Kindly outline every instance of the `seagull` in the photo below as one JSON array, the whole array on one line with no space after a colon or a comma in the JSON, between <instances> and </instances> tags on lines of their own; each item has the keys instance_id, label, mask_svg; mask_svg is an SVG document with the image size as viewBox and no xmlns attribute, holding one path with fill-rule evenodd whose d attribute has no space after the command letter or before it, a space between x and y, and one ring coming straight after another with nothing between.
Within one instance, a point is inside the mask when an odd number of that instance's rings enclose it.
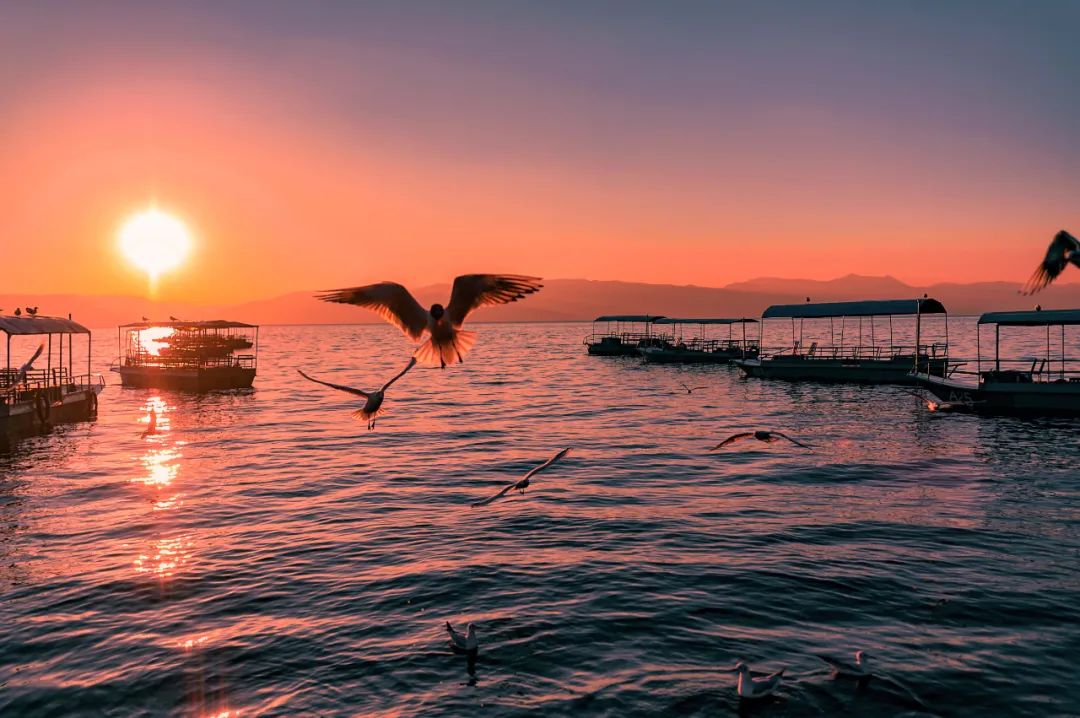
<instances>
[{"instance_id":1,"label":"seagull","mask_svg":"<svg viewBox=\"0 0 1080 718\"><path fill-rule=\"evenodd\" d=\"M181 320L179 320L174 316L170 315L169 318L169 320L173 322L177 322Z\"/></svg>"},{"instance_id":2,"label":"seagull","mask_svg":"<svg viewBox=\"0 0 1080 718\"><path fill-rule=\"evenodd\" d=\"M711 449L709 451L715 451L738 441L752 438L767 443L773 443L783 438L798 446L810 449L811 447L792 438L780 432L776 431L757 430L752 432L744 432L735 434L729 437Z\"/></svg>"},{"instance_id":3,"label":"seagull","mask_svg":"<svg viewBox=\"0 0 1080 718\"><path fill-rule=\"evenodd\" d=\"M737 686L737 692L740 699L750 700L763 698L772 694L779 685L783 675L784 669L769 675L758 678L752 677L750 669L741 661L732 668L726 670L738 673Z\"/></svg>"},{"instance_id":4,"label":"seagull","mask_svg":"<svg viewBox=\"0 0 1080 718\"><path fill-rule=\"evenodd\" d=\"M32 307L26 307L26 312L32 317L36 316L38 312L38 308L39 307L36 306Z\"/></svg>"},{"instance_id":5,"label":"seagull","mask_svg":"<svg viewBox=\"0 0 1080 718\"><path fill-rule=\"evenodd\" d=\"M1054 237L1049 246L1045 257L1026 284L1022 291L1023 294L1029 295L1037 293L1046 287L1057 278L1070 262L1080 269L1080 241L1065 230L1061 230Z\"/></svg>"},{"instance_id":6,"label":"seagull","mask_svg":"<svg viewBox=\"0 0 1080 718\"><path fill-rule=\"evenodd\" d=\"M971 406L962 403L942 402L938 402L928 398L914 391L906 390L902 391L923 401L930 412L939 412L943 413L952 412L961 412L970 410Z\"/></svg>"},{"instance_id":7,"label":"seagull","mask_svg":"<svg viewBox=\"0 0 1080 718\"><path fill-rule=\"evenodd\" d=\"M22 313L21 309L17 308L16 308L14 312L14 315L18 317L19 315L20 317Z\"/></svg>"},{"instance_id":8,"label":"seagull","mask_svg":"<svg viewBox=\"0 0 1080 718\"><path fill-rule=\"evenodd\" d=\"M700 390L708 388L707 386L699 386L691 387L686 384L682 382L679 382L681 386L685 389L687 394L692 394L696 390Z\"/></svg>"},{"instance_id":9,"label":"seagull","mask_svg":"<svg viewBox=\"0 0 1080 718\"><path fill-rule=\"evenodd\" d=\"M366 400L364 406L351 414L355 419L368 421L368 430L373 430L375 426L375 420L383 412L382 405L385 398L385 392L389 387L408 372L417 363L414 356L405 368L376 391L369 392L346 386L318 380L308 375L301 370L297 370L305 379L338 390L361 396Z\"/></svg>"},{"instance_id":10,"label":"seagull","mask_svg":"<svg viewBox=\"0 0 1080 718\"><path fill-rule=\"evenodd\" d=\"M146 429L143 433L143 436L151 435L156 433L157 425L157 414L155 409L151 406L148 424Z\"/></svg>"},{"instance_id":11,"label":"seagull","mask_svg":"<svg viewBox=\"0 0 1080 718\"><path fill-rule=\"evenodd\" d=\"M818 654L818 657L832 668L834 677L845 677L863 679L871 677L872 673L869 664L871 656L864 651L859 650L854 652L854 662L849 661L825 655Z\"/></svg>"},{"instance_id":12,"label":"seagull","mask_svg":"<svg viewBox=\"0 0 1080 718\"><path fill-rule=\"evenodd\" d=\"M522 495L530 484L530 480L532 476L546 469L563 458L570 452L571 448L565 448L556 454L546 462L530 470L523 478L516 482L508 484L498 492L489 498L471 504L472 508L487 505L504 496L512 490L519 490Z\"/></svg>"},{"instance_id":13,"label":"seagull","mask_svg":"<svg viewBox=\"0 0 1080 718\"><path fill-rule=\"evenodd\" d=\"M149 321L148 317L144 316L141 318L143 322L147 322Z\"/></svg>"},{"instance_id":14,"label":"seagull","mask_svg":"<svg viewBox=\"0 0 1080 718\"><path fill-rule=\"evenodd\" d=\"M44 350L45 346L44 342L42 342L31 357L18 369L11 384L12 389L22 383L26 381L28 371L33 370L33 363L40 357Z\"/></svg>"},{"instance_id":15,"label":"seagull","mask_svg":"<svg viewBox=\"0 0 1080 718\"><path fill-rule=\"evenodd\" d=\"M542 286L540 278L518 275L470 274L457 277L454 281L450 299L446 307L436 302L426 311L402 284L388 282L324 292L315 296L322 301L351 304L371 309L400 329L412 340L420 341L426 333L430 338L420 345L414 354L423 365L444 367L448 364L462 361L476 342L476 333L460 329L470 312L483 306L511 303L539 290Z\"/></svg>"},{"instance_id":16,"label":"seagull","mask_svg":"<svg viewBox=\"0 0 1080 718\"><path fill-rule=\"evenodd\" d=\"M449 638L449 643L453 651L460 653L465 653L475 656L478 652L478 641L474 624L470 623L467 626L467 633L464 635L454 629L450 622L446 621L445 625Z\"/></svg>"}]
</instances>

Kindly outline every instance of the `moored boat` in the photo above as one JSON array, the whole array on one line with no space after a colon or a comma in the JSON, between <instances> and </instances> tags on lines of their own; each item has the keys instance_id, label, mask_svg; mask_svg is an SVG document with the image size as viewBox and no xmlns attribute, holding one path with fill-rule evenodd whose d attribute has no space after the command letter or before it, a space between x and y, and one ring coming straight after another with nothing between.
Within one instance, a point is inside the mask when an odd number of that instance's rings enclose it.
<instances>
[{"instance_id":1,"label":"moored boat","mask_svg":"<svg viewBox=\"0 0 1080 718\"><path fill-rule=\"evenodd\" d=\"M1080 326L1080 309L994 312L984 314L978 319L975 383L921 373L914 375L917 383L945 402L967 405L973 412L988 413L1064 415L1080 416L1080 367L1077 360L1068 358L1066 327ZM1001 327L1045 328L1045 356L1028 356L1011 359L1001 357ZM981 331L988 325L994 325L994 359L983 362ZM1053 352L1055 343L1059 351L1056 357Z\"/></svg>"},{"instance_id":2,"label":"moored boat","mask_svg":"<svg viewBox=\"0 0 1080 718\"><path fill-rule=\"evenodd\" d=\"M775 305L765 309L760 326L763 335L767 319L791 319L791 344L754 359L742 359L733 361L750 377L804 381L870 383L912 383L911 372L920 371L937 376L948 374L948 322L945 307L935 299L924 297L910 300L882 300ZM923 316L944 315L943 342L924 343ZM914 317L913 336L910 343L897 339L894 329L894 317ZM849 320L857 320L858 338L852 343L845 342L850 337ZM877 324L887 318L887 336L882 328L879 335ZM807 333L821 337L821 341L804 341ZM806 332L807 320L814 321L817 326ZM823 320L828 320L827 333L822 328ZM869 323L869 338L865 332L864 323ZM764 340L759 338L759 346L764 346Z\"/></svg>"},{"instance_id":3,"label":"moored boat","mask_svg":"<svg viewBox=\"0 0 1080 718\"><path fill-rule=\"evenodd\" d=\"M104 387L104 380L100 375L93 377L90 365L91 331L68 318L33 316L0 316L0 330L6 337L6 366L0 374L0 437L40 433L57 424L91 420L97 416L98 395ZM76 336L86 336L86 373L76 373L73 345ZM16 337L31 339L18 343L13 354L12 340ZM35 338L40 340L36 351L33 345ZM33 364L24 370L20 370L25 364Z\"/></svg>"},{"instance_id":4,"label":"moored boat","mask_svg":"<svg viewBox=\"0 0 1080 718\"><path fill-rule=\"evenodd\" d=\"M654 321L656 327L672 326L673 336L671 340L639 347L638 351L647 363L713 363L726 364L736 359L749 359L758 357L758 341L746 337L746 325L750 323L757 324L757 319L737 318L664 318ZM709 337L707 331L708 326L727 326L728 338ZM684 325L698 326L697 335L685 336L682 329ZM741 325L741 338L735 336L733 329L735 325Z\"/></svg>"},{"instance_id":5,"label":"moored boat","mask_svg":"<svg viewBox=\"0 0 1080 718\"><path fill-rule=\"evenodd\" d=\"M256 325L224 320L201 321L138 322L119 327L118 344L122 361L110 369L120 374L123 387L147 387L200 392L227 389L251 388L256 374L258 330ZM237 352L250 348L254 351L242 354Z\"/></svg>"},{"instance_id":6,"label":"moored boat","mask_svg":"<svg viewBox=\"0 0 1080 718\"><path fill-rule=\"evenodd\" d=\"M593 322L592 333L583 340L590 355L603 356L638 356L639 348L649 346L659 346L665 341L670 341L671 337L653 331L654 324L664 317L647 315L605 315L596 318Z\"/></svg>"}]
</instances>

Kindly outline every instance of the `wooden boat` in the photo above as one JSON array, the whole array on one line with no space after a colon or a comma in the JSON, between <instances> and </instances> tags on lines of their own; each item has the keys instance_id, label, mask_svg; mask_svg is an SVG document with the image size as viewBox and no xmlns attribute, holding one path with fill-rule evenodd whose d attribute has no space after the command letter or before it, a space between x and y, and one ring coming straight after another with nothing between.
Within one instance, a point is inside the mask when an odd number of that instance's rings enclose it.
<instances>
[{"instance_id":1,"label":"wooden boat","mask_svg":"<svg viewBox=\"0 0 1080 718\"><path fill-rule=\"evenodd\" d=\"M984 314L978 319L976 383L920 373L915 376L917 383L945 402L968 405L971 410L986 413L1063 415L1080 416L1080 371L1075 360L1067 359L1066 327L1080 325L1080 309L1038 311L996 312ZM1001 327L1045 328L1046 356L1001 359ZM981 334L984 325L994 325L994 359L985 370L981 353ZM1057 334L1058 355L1053 354L1053 334ZM957 375L970 373L957 370Z\"/></svg>"},{"instance_id":2,"label":"wooden boat","mask_svg":"<svg viewBox=\"0 0 1080 718\"><path fill-rule=\"evenodd\" d=\"M147 387L200 392L227 389L251 388L256 374L258 329L256 325L224 320L202 321L139 322L119 327L118 348L122 359L119 365L110 368L121 375L122 385L126 387ZM254 348L251 354L238 354L238 350Z\"/></svg>"},{"instance_id":3,"label":"wooden boat","mask_svg":"<svg viewBox=\"0 0 1080 718\"><path fill-rule=\"evenodd\" d=\"M590 355L603 356L638 356L638 348L648 346L658 346L665 341L670 341L671 337L658 334L652 331L654 324L664 317L647 315L605 315L594 319L592 333L583 340ZM598 328L600 324L604 325L603 329Z\"/></svg>"},{"instance_id":4,"label":"wooden boat","mask_svg":"<svg viewBox=\"0 0 1080 718\"><path fill-rule=\"evenodd\" d=\"M756 358L758 354L758 341L746 338L746 324L757 323L757 319L703 318L660 318L653 323L655 327L668 326L672 327L674 338L670 341L639 347L638 351L646 362L655 363L712 363L727 364L736 359ZM728 335L727 339L711 338L707 335L706 326L728 326ZM698 335L685 338L681 328L685 325L697 325ZM738 324L742 329L741 339L734 336L733 327Z\"/></svg>"},{"instance_id":5,"label":"wooden boat","mask_svg":"<svg viewBox=\"0 0 1080 718\"><path fill-rule=\"evenodd\" d=\"M95 379L90 369L91 331L70 319L40 316L0 316L0 330L6 337L6 361L4 370L0 374L0 439L43 432L57 424L91 420L97 417L98 395L104 387L104 380L99 374ZM36 347L24 341L13 356L12 337L42 337L37 343L45 348L23 376L18 370L33 354ZM73 353L73 338L77 335L86 335L86 374L76 374Z\"/></svg>"},{"instance_id":6,"label":"wooden boat","mask_svg":"<svg viewBox=\"0 0 1080 718\"><path fill-rule=\"evenodd\" d=\"M914 383L910 373L916 370L938 376L945 376L948 369L948 334L947 313L943 305L935 299L925 298L908 300L885 300L777 305L769 307L762 315L762 334L766 319L785 318L791 321L791 345L754 359L734 360L735 364L751 377L802 381L873 383ZM927 314L945 314L944 342L923 344L922 317ZM828 320L829 345L813 342L808 346L802 342L806 320ZM894 342L893 317L914 316L914 343L905 345ZM853 318L858 320L859 337L855 344L845 344L847 321ZM877 339L875 319L888 318L888 344L881 344ZM864 344L863 319L870 322L870 343ZM840 322L838 343L836 328L837 318Z\"/></svg>"}]
</instances>

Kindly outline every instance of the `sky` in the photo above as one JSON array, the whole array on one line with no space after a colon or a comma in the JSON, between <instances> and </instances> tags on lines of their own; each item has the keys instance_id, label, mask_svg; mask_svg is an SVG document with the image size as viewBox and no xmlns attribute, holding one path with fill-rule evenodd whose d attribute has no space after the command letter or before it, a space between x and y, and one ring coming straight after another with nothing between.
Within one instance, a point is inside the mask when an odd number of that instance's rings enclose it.
<instances>
[{"instance_id":1,"label":"sky","mask_svg":"<svg viewBox=\"0 0 1080 718\"><path fill-rule=\"evenodd\" d=\"M911 283L1026 279L1056 230L1080 231L1080 59L1075 47L1080 2L1052 2L590 2L45 2L0 4L0 277L5 293L146 294L147 279L118 253L117 231L128 216L152 204L184 220L196 240L189 261L158 281L160 298L224 303L390 279L414 286L446 281L459 273L481 271L715 286L761 276L827 279L851 273L894 276Z\"/></svg>"}]
</instances>

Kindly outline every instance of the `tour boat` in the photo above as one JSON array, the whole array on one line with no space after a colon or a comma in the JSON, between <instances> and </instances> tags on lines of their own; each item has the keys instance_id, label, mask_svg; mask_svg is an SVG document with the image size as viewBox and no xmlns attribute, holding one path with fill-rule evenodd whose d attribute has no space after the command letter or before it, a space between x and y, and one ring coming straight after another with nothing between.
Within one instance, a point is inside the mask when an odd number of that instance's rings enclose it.
<instances>
[{"instance_id":1,"label":"tour boat","mask_svg":"<svg viewBox=\"0 0 1080 718\"><path fill-rule=\"evenodd\" d=\"M916 374L917 383L945 402L967 405L971 410L983 413L995 413L1080 415L1080 369L1077 365L1079 360L1068 358L1066 327L1080 326L1080 309L987 312L978 319L977 340L977 364L973 383L921 373ZM1026 339L1032 340L1030 329L1045 328L1045 356L1024 356L1011 359L1001 357L1002 327L1029 329ZM981 334L985 325L994 325L994 358L984 362L981 351ZM1071 338L1074 346L1079 342L1075 335ZM969 374L965 370L956 374Z\"/></svg>"},{"instance_id":2,"label":"tour boat","mask_svg":"<svg viewBox=\"0 0 1080 718\"><path fill-rule=\"evenodd\" d=\"M925 296L921 299L881 300L794 304L769 306L762 315L761 334L769 319L791 319L791 343L786 347L762 354L759 358L734 360L736 364L750 377L833 382L874 383L913 383L912 372L920 371L939 377L948 373L948 323L946 310L939 301ZM924 343L923 316L933 314L945 315L943 341L939 343ZM909 343L895 338L893 317L914 317L913 336ZM805 323L809 320L815 324L810 333L821 337L823 341L804 342ZM858 339L844 343L856 328L851 320L857 320ZM887 319L888 343L884 332L883 319ZM864 323L869 323L869 338L864 331ZM764 346L764 341L759 333L759 346Z\"/></svg>"},{"instance_id":3,"label":"tour boat","mask_svg":"<svg viewBox=\"0 0 1080 718\"><path fill-rule=\"evenodd\" d=\"M647 315L605 315L594 319L592 333L584 339L583 343L587 346L589 355L606 356L638 356L638 349L647 346L659 346L665 341L669 341L671 337L657 334L652 331L653 325L664 317ZM598 327L603 324L603 328Z\"/></svg>"},{"instance_id":4,"label":"tour boat","mask_svg":"<svg viewBox=\"0 0 1080 718\"><path fill-rule=\"evenodd\" d=\"M120 326L118 335L119 365L110 368L120 374L123 387L147 387L201 392L216 390L250 388L256 375L258 330L256 325L224 320L197 321L139 322ZM238 353L247 349L254 349L249 353Z\"/></svg>"},{"instance_id":5,"label":"tour boat","mask_svg":"<svg viewBox=\"0 0 1080 718\"><path fill-rule=\"evenodd\" d=\"M746 337L746 324L757 324L757 319L737 318L665 318L654 321L654 327L668 326L672 327L674 338L670 341L639 347L638 351L647 363L729 363L735 359L757 358L758 354L758 341ZM728 338L709 338L706 327L718 325L728 327ZM697 335L688 337L683 334L683 325L698 326ZM733 331L734 325L741 325L742 330L741 339L735 336Z\"/></svg>"},{"instance_id":6,"label":"tour boat","mask_svg":"<svg viewBox=\"0 0 1080 718\"><path fill-rule=\"evenodd\" d=\"M100 374L93 377L90 363L91 331L70 319L33 315L18 316L0 316L0 330L6 337L6 367L0 374L0 440L9 436L39 433L57 424L91 420L97 416L98 395L104 387L104 381ZM76 373L73 345L76 337L85 335L86 339L86 373ZM25 372L20 372L20 368L37 353L37 357ZM13 352L12 339L17 343Z\"/></svg>"}]
</instances>

